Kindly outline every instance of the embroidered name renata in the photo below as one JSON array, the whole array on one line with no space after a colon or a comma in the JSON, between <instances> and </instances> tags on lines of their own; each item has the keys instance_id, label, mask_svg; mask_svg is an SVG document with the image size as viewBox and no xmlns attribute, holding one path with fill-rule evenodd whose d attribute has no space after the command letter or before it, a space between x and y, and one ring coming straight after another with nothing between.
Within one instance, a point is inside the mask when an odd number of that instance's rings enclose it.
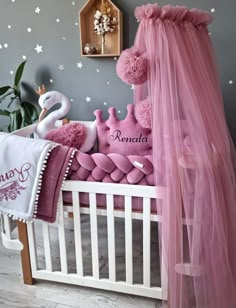
<instances>
[{"instance_id":1,"label":"embroidered name renata","mask_svg":"<svg viewBox=\"0 0 236 308\"><path fill-rule=\"evenodd\" d=\"M130 137L122 136L121 131L119 130L115 130L109 137L110 140L114 141L116 140L120 142L127 142L140 143L144 143L148 141L148 138L143 136L141 133L139 136L135 137Z\"/></svg>"},{"instance_id":2,"label":"embroidered name renata","mask_svg":"<svg viewBox=\"0 0 236 308\"><path fill-rule=\"evenodd\" d=\"M26 182L29 176L29 171L31 167L31 164L29 163L24 163L19 169L15 168L3 174L0 174L0 183L2 183L11 179L15 177L17 179L21 182Z\"/></svg>"}]
</instances>

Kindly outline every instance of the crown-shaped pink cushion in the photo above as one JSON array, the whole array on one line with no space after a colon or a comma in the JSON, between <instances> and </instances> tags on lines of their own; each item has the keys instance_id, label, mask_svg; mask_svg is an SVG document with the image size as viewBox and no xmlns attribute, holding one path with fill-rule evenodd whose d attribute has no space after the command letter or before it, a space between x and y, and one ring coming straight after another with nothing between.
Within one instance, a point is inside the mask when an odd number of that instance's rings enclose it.
<instances>
[{"instance_id":1,"label":"crown-shaped pink cushion","mask_svg":"<svg viewBox=\"0 0 236 308\"><path fill-rule=\"evenodd\" d=\"M106 154L113 153L117 153L125 155L136 155L143 156L152 154L152 140L151 129L142 127L137 121L134 114L134 105L130 103L127 107L127 117L123 120L119 120L116 115L116 109L112 106L108 111L110 115L108 120L103 120L101 110L96 110L94 113L96 117L97 125L97 129L99 148L99 152Z\"/></svg>"}]
</instances>

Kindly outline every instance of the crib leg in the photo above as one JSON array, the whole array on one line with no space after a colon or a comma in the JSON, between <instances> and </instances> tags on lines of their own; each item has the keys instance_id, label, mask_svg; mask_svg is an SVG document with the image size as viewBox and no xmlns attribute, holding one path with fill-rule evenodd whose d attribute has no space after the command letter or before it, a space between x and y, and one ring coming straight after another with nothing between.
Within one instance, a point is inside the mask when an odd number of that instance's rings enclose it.
<instances>
[{"instance_id":1,"label":"crib leg","mask_svg":"<svg viewBox=\"0 0 236 308\"><path fill-rule=\"evenodd\" d=\"M19 239L22 243L24 247L22 251L21 252L21 260L22 266L23 278L24 284L31 285L32 285L36 282L35 281L32 276L31 266L30 259L29 247L27 231L27 227L25 223L21 222L18 221L17 226L18 224L18 231Z\"/></svg>"}]
</instances>

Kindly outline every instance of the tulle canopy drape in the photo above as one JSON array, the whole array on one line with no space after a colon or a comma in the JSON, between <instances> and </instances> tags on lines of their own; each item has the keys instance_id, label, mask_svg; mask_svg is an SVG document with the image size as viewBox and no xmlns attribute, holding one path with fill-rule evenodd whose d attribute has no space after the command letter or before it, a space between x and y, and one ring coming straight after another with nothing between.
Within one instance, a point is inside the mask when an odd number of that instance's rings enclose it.
<instances>
[{"instance_id":1,"label":"tulle canopy drape","mask_svg":"<svg viewBox=\"0 0 236 308\"><path fill-rule=\"evenodd\" d=\"M212 45L209 37L207 25L213 20L208 13L196 9L190 10L184 7L166 5L160 8L157 4L148 4L136 8L135 15L140 22L133 47L124 51L117 64L117 73L127 83L136 84L134 92L135 103L148 97L152 108L153 154L157 186L165 186L167 190L166 201L158 209L163 218L161 231L163 238L162 246L168 271L168 299L170 308L236 308L236 215L235 162L235 151L227 127L224 114L222 98Z\"/></svg>"}]
</instances>

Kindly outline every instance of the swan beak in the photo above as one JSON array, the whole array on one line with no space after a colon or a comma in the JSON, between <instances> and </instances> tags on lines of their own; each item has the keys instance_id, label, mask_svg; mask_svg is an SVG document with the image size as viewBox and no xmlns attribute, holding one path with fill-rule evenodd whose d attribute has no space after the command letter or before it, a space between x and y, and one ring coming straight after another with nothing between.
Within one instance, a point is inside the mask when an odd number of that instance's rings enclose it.
<instances>
[{"instance_id":1,"label":"swan beak","mask_svg":"<svg viewBox=\"0 0 236 308\"><path fill-rule=\"evenodd\" d=\"M47 108L43 108L39 116L39 122L42 121L44 117L48 110Z\"/></svg>"}]
</instances>

